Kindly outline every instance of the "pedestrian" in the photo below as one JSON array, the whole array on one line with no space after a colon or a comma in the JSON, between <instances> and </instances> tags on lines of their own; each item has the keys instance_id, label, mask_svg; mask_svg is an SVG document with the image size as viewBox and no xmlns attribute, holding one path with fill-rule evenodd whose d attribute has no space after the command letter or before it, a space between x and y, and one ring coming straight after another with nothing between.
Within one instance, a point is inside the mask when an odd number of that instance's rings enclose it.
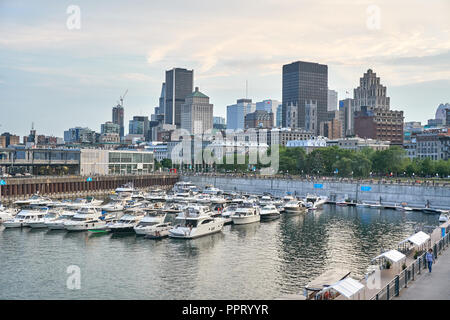
<instances>
[{"instance_id":1,"label":"pedestrian","mask_svg":"<svg viewBox=\"0 0 450 320\"><path fill-rule=\"evenodd\" d=\"M428 266L429 271L431 274L432 270L432 265L435 261L435 259L433 254L433 250L430 248L426 255L426 259Z\"/></svg>"}]
</instances>

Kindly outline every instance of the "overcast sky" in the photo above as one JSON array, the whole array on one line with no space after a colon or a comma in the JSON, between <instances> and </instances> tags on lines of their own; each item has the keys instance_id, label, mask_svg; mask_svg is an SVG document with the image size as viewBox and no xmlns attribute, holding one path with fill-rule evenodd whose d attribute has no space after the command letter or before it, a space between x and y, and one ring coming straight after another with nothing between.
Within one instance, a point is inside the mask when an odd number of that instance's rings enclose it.
<instances>
[{"instance_id":1,"label":"overcast sky","mask_svg":"<svg viewBox=\"0 0 450 320\"><path fill-rule=\"evenodd\" d=\"M37 1L0 0L0 132L8 131L22 136L28 133L33 121L38 133L61 136L68 127L86 126L99 132L100 124L111 119L111 109L125 90L129 90L124 102L126 127L133 115L150 115L158 102L165 70L175 67L194 69L194 85L211 98L215 115L226 116L226 106L245 96L245 83L248 79L248 96L255 101L271 98L281 100L281 85L282 65L299 60L328 64L329 88L337 90L341 99L353 96L353 88L358 86L360 77L370 68L377 73L391 98L391 109L405 110L405 121L423 121L433 117L438 104L450 101L450 0L371 0L218 0L112 1ZM70 4L80 7L80 29L68 29L67 22L74 27L73 12L66 13Z\"/></svg>"}]
</instances>

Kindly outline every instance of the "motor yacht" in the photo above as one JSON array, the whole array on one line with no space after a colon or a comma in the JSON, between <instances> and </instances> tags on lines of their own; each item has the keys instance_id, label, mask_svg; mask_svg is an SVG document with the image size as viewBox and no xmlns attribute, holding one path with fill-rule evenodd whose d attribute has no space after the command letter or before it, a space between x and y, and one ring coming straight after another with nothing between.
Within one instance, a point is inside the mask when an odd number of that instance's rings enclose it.
<instances>
[{"instance_id":1,"label":"motor yacht","mask_svg":"<svg viewBox=\"0 0 450 320\"><path fill-rule=\"evenodd\" d=\"M237 207L235 211L231 216L231 217L233 224L246 224L258 222L260 221L260 211L259 207L255 206L253 202L247 201L245 201Z\"/></svg>"},{"instance_id":2,"label":"motor yacht","mask_svg":"<svg viewBox=\"0 0 450 320\"><path fill-rule=\"evenodd\" d=\"M263 206L260 211L260 215L261 221L265 221L274 220L280 218L280 213L278 209L272 204L268 204L264 206Z\"/></svg>"},{"instance_id":3,"label":"motor yacht","mask_svg":"<svg viewBox=\"0 0 450 320\"><path fill-rule=\"evenodd\" d=\"M225 207L224 207L220 213L220 215L224 220L224 225L230 224L233 222L231 217L235 212L238 207L238 205L236 204L231 204Z\"/></svg>"},{"instance_id":4,"label":"motor yacht","mask_svg":"<svg viewBox=\"0 0 450 320\"><path fill-rule=\"evenodd\" d=\"M218 196L216 195L220 195L224 192L223 191L219 189L214 187L211 185L207 185L203 190L203 194L213 195Z\"/></svg>"},{"instance_id":5,"label":"motor yacht","mask_svg":"<svg viewBox=\"0 0 450 320\"><path fill-rule=\"evenodd\" d=\"M45 224L48 229L51 230L64 230L65 228L65 223L72 219L73 217L76 213L75 211L67 210L62 210L58 218L54 220L46 222Z\"/></svg>"},{"instance_id":6,"label":"motor yacht","mask_svg":"<svg viewBox=\"0 0 450 320\"><path fill-rule=\"evenodd\" d=\"M314 195L310 195L308 194L305 199L305 204L309 211L310 210L314 210L322 208L323 205L327 202L327 198Z\"/></svg>"},{"instance_id":7,"label":"motor yacht","mask_svg":"<svg viewBox=\"0 0 450 320\"><path fill-rule=\"evenodd\" d=\"M307 207L305 206L304 202L297 200L291 200L283 206L284 212L286 214L292 215L295 214L299 214L303 213L307 211Z\"/></svg>"},{"instance_id":8,"label":"motor yacht","mask_svg":"<svg viewBox=\"0 0 450 320\"><path fill-rule=\"evenodd\" d=\"M449 214L447 213L441 213L439 217L439 222L442 222L443 223L448 221L449 219Z\"/></svg>"},{"instance_id":9,"label":"motor yacht","mask_svg":"<svg viewBox=\"0 0 450 320\"><path fill-rule=\"evenodd\" d=\"M366 207L366 208L370 207L370 204L363 202L358 202L357 204L356 202L356 207Z\"/></svg>"},{"instance_id":10,"label":"motor yacht","mask_svg":"<svg viewBox=\"0 0 450 320\"><path fill-rule=\"evenodd\" d=\"M52 200L48 198L40 196L38 193L27 199L25 200L18 200L14 202L15 205L20 206L46 206L52 203Z\"/></svg>"},{"instance_id":11,"label":"motor yacht","mask_svg":"<svg viewBox=\"0 0 450 320\"><path fill-rule=\"evenodd\" d=\"M223 218L215 218L211 217L211 212L208 207L200 206L188 206L186 210L178 214L176 218L177 225L169 230L169 237L173 238L192 239L218 232L222 230L224 223Z\"/></svg>"},{"instance_id":12,"label":"motor yacht","mask_svg":"<svg viewBox=\"0 0 450 320\"><path fill-rule=\"evenodd\" d=\"M168 237L170 233L169 232L173 227L173 225L169 222L165 223L162 223L154 225L151 229L148 229L145 235L145 238L154 239L160 239L166 237Z\"/></svg>"},{"instance_id":13,"label":"motor yacht","mask_svg":"<svg viewBox=\"0 0 450 320\"><path fill-rule=\"evenodd\" d=\"M343 199L336 202L337 207L338 206L347 206L348 204L349 203L344 200L346 199Z\"/></svg>"},{"instance_id":14,"label":"motor yacht","mask_svg":"<svg viewBox=\"0 0 450 320\"><path fill-rule=\"evenodd\" d=\"M112 200L108 203L100 207L103 211L112 212L114 212L123 211L127 200L115 199L113 200Z\"/></svg>"},{"instance_id":15,"label":"motor yacht","mask_svg":"<svg viewBox=\"0 0 450 320\"><path fill-rule=\"evenodd\" d=\"M5 221L13 219L20 210L21 209L13 208L8 208L4 207L0 202L0 224L4 222Z\"/></svg>"},{"instance_id":16,"label":"motor yacht","mask_svg":"<svg viewBox=\"0 0 450 320\"><path fill-rule=\"evenodd\" d=\"M125 214L116 222L109 225L109 230L113 233L127 233L134 232L134 228L141 220L144 216L143 212L140 214Z\"/></svg>"},{"instance_id":17,"label":"motor yacht","mask_svg":"<svg viewBox=\"0 0 450 320\"><path fill-rule=\"evenodd\" d=\"M284 204L285 204L293 200L295 200L295 199L294 197L290 195L287 195L282 198L284 199L282 199Z\"/></svg>"},{"instance_id":18,"label":"motor yacht","mask_svg":"<svg viewBox=\"0 0 450 320\"><path fill-rule=\"evenodd\" d=\"M16 214L16 216L12 219L3 222L4 227L7 228L15 228L28 227L30 222L32 222L38 220L42 218L47 214L49 209L45 207L46 208L24 208Z\"/></svg>"},{"instance_id":19,"label":"motor yacht","mask_svg":"<svg viewBox=\"0 0 450 320\"><path fill-rule=\"evenodd\" d=\"M97 206L101 205L103 201L92 198L78 198L74 200L74 201L66 203L65 207L68 209L73 210L77 210L85 206Z\"/></svg>"},{"instance_id":20,"label":"motor yacht","mask_svg":"<svg viewBox=\"0 0 450 320\"><path fill-rule=\"evenodd\" d=\"M381 202L377 202L369 205L371 207L369 208L376 209L381 209L382 207L383 206L379 203Z\"/></svg>"},{"instance_id":21,"label":"motor yacht","mask_svg":"<svg viewBox=\"0 0 450 320\"><path fill-rule=\"evenodd\" d=\"M146 235L154 231L155 231L155 227L164 223L166 216L166 214L161 211L159 212L152 212L148 213L140 220L138 224L134 226L134 230L137 235Z\"/></svg>"},{"instance_id":22,"label":"motor yacht","mask_svg":"<svg viewBox=\"0 0 450 320\"><path fill-rule=\"evenodd\" d=\"M46 215L41 218L37 219L38 220L30 221L28 224L28 226L32 228L45 228L48 226L45 224L56 220L60 215L61 210L49 210Z\"/></svg>"},{"instance_id":23,"label":"motor yacht","mask_svg":"<svg viewBox=\"0 0 450 320\"><path fill-rule=\"evenodd\" d=\"M80 209L76 212L72 219L64 223L65 229L69 231L83 231L104 225L107 223L101 218L103 218L100 212L96 208L92 207L84 207Z\"/></svg>"},{"instance_id":24,"label":"motor yacht","mask_svg":"<svg viewBox=\"0 0 450 320\"><path fill-rule=\"evenodd\" d=\"M269 204L273 204L272 201L272 200L271 196L267 195L265 195L261 197L259 201L259 205L262 207L265 206Z\"/></svg>"}]
</instances>

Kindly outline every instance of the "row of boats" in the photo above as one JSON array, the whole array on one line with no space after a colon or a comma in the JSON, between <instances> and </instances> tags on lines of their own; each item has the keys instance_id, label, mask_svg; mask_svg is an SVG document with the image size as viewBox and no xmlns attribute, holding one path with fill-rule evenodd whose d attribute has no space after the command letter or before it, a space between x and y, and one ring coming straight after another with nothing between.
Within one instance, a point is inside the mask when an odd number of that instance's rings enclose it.
<instances>
[{"instance_id":1,"label":"row of boats","mask_svg":"<svg viewBox=\"0 0 450 320\"><path fill-rule=\"evenodd\" d=\"M103 200L98 200L93 198L83 199L56 201L42 197L37 194L26 200L15 201L17 209L0 207L0 220L6 228L46 228L50 230L87 231L94 233L117 233L132 232L152 238L172 237L176 238L191 239L221 231L225 224L247 224L274 220L280 218L281 214L294 215L318 209L326 202L326 198L309 195L304 199L299 200L291 196L287 196L283 198L274 198L270 195L257 196L253 195L227 194L216 188L209 186L201 190L195 190L188 184L182 182L176 184L172 191L167 193L162 190L155 190L145 193L137 191L131 186L118 187L105 204Z\"/></svg>"}]
</instances>

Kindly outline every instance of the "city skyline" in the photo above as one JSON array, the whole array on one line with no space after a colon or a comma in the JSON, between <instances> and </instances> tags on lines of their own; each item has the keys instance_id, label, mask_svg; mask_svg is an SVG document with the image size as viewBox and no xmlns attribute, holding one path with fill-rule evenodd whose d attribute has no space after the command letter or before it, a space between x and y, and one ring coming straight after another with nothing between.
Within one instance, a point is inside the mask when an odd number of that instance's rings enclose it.
<instances>
[{"instance_id":1,"label":"city skyline","mask_svg":"<svg viewBox=\"0 0 450 320\"><path fill-rule=\"evenodd\" d=\"M246 96L246 81L248 81L248 97L255 101L268 99L281 100L282 66L299 60L328 65L329 88L337 91L339 100L353 97L353 89L359 85L359 79L369 68L378 74L391 100L391 108L404 111L406 121L419 121L423 123L432 118L438 105L450 101L450 26L445 14L450 10L450 3L439 0L432 5L414 1L399 1L394 4L384 1L341 1L337 3L329 1L304 1L297 3L289 1L267 1L266 6L258 6L257 2L240 3L233 1L225 5L195 1L188 5L181 1L147 4L139 2L133 8L116 2L100 3L79 2L81 21L80 30L69 30L65 24L69 16L66 2L50 6L18 1L3 1L0 5L0 61L0 93L2 97L2 108L8 112L0 118L0 131L24 136L28 134L33 121L37 132L60 137L68 127L83 126L100 132L100 124L111 120L111 110L125 90L130 90L124 101L125 124L135 116L150 116L158 102L165 71L177 67L194 70L194 86L200 86L215 105L214 116L226 116L226 106ZM371 30L367 24L371 4L379 7L381 19L380 29ZM177 8L166 22L160 19L174 4ZM407 14L397 15L401 6L408 6ZM346 21L335 29L334 19ZM197 10L201 7L203 20L199 23ZM238 8L243 10L242 15L233 11ZM309 25L314 17L317 25ZM242 29L235 29L232 25L240 25ZM175 32L182 29L182 37Z\"/></svg>"}]
</instances>

